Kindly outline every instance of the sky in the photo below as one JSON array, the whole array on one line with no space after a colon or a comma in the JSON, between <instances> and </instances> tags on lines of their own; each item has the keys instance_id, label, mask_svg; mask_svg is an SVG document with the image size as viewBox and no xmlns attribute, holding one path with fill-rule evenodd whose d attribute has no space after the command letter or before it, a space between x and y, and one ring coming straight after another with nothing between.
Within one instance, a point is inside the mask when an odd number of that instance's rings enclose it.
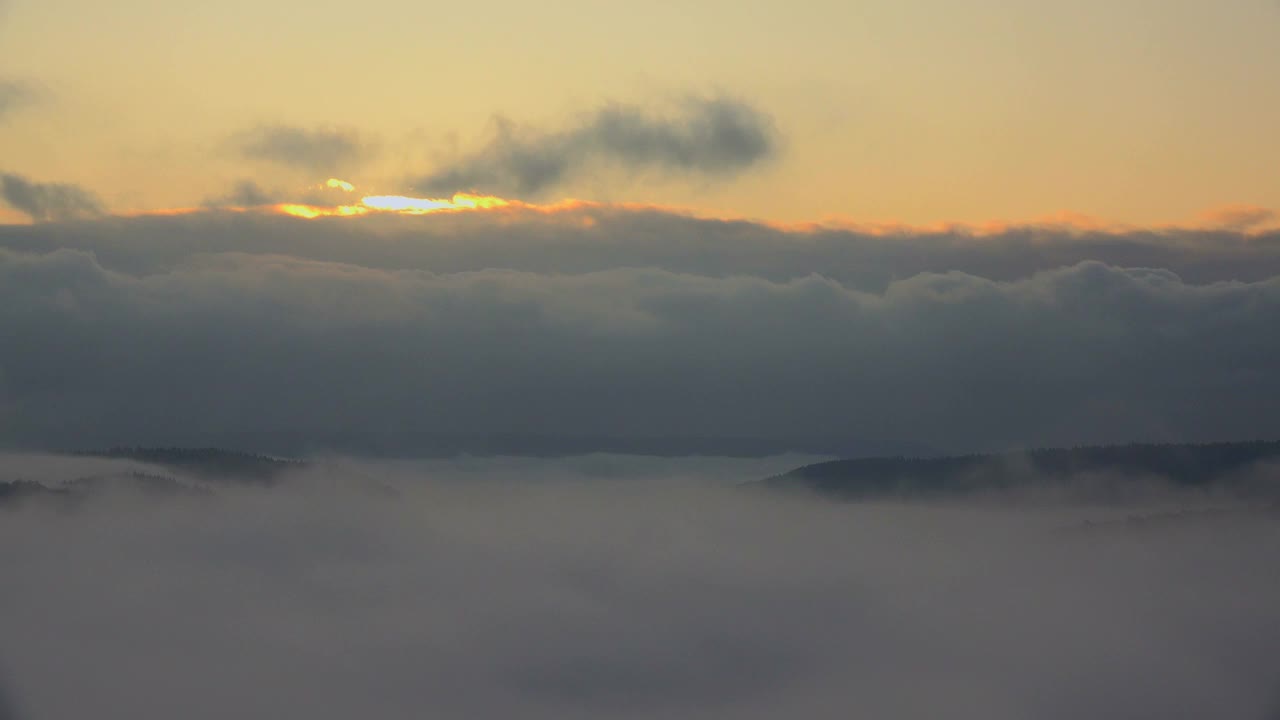
<instances>
[{"instance_id":1,"label":"sky","mask_svg":"<svg viewBox=\"0 0 1280 720\"><path fill-rule=\"evenodd\" d=\"M675 115L689 98L730 98L757 112L775 134L768 151L748 165L715 174L662 166L618 173L605 162L539 190L540 197L672 204L717 214L796 222L833 218L917 224L1033 220L1067 213L1142 225L1186 222L1223 205L1276 207L1280 85L1280 6L1271 0L1086 0L1065 4L1026 0L769 2L765 0L627 3L574 0L544 5L498 0L477 6L385 0L360 3L284 0L175 3L158 0L9 0L0 16L0 152L5 170L41 182L75 183L98 196L105 208L118 212L197 206L245 180L295 194L333 174L377 194L414 194L416 183L489 145L502 118L515 129L554 134L611 103ZM359 148L331 163L284 163L242 153L246 137L265 128L337 132Z\"/></svg>"}]
</instances>

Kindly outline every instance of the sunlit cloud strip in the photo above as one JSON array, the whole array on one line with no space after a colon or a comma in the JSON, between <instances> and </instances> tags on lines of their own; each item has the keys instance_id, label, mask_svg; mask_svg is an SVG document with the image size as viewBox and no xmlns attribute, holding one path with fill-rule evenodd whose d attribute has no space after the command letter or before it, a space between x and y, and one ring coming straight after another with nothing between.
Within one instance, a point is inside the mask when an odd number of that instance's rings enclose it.
<instances>
[{"instance_id":1,"label":"sunlit cloud strip","mask_svg":"<svg viewBox=\"0 0 1280 720\"><path fill-rule=\"evenodd\" d=\"M457 193L447 198L425 198L390 194L361 196L355 203L328 204L292 202L252 206L240 205L221 205L216 210L227 212L274 214L306 219L375 215L421 215L478 211L520 211L544 214L588 210L649 211L728 221L747 221L787 232L843 231L881 237L920 234L957 234L975 237L996 236L1021 228L1039 228L1068 232L1124 234L1148 231L1217 231L1249 236L1258 236L1280 231L1280 213L1267 208L1245 205L1233 205L1211 209L1184 223L1152 226L1140 226L1113 222L1077 213L1064 212L1024 221L995 220L984 223L942 223L921 225L892 221L856 220L837 216L810 222L780 222L716 213L689 207L643 203L597 201L566 199L548 203L536 203L487 195ZM129 216L167 216L193 214L210 210L206 207L158 209L122 214ZM355 184L336 178L330 178L316 187L321 191L356 192Z\"/></svg>"}]
</instances>

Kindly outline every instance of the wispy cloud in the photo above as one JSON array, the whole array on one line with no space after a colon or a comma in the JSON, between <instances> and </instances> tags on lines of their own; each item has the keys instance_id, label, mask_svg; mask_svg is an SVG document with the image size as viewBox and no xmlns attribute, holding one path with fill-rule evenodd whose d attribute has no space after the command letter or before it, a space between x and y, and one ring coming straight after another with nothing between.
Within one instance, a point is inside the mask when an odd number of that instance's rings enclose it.
<instances>
[{"instance_id":1,"label":"wispy cloud","mask_svg":"<svg viewBox=\"0 0 1280 720\"><path fill-rule=\"evenodd\" d=\"M269 205L280 201L279 194L265 189L255 181L246 179L236 182L231 190L223 195L207 199L203 205L213 207L228 206L249 208Z\"/></svg>"},{"instance_id":2,"label":"wispy cloud","mask_svg":"<svg viewBox=\"0 0 1280 720\"><path fill-rule=\"evenodd\" d=\"M76 185L61 183L37 183L15 174L6 173L0 176L0 193L8 205L26 214L35 222L75 220L94 217L103 214L102 205L92 193Z\"/></svg>"},{"instance_id":3,"label":"wispy cloud","mask_svg":"<svg viewBox=\"0 0 1280 720\"><path fill-rule=\"evenodd\" d=\"M232 142L242 155L248 158L321 174L337 172L357 165L366 160L373 151L373 145L353 129L328 127L310 129L285 125L261 126L232 137Z\"/></svg>"},{"instance_id":4,"label":"wispy cloud","mask_svg":"<svg viewBox=\"0 0 1280 720\"><path fill-rule=\"evenodd\" d=\"M28 83L12 80L6 80L0 79L0 121L11 113L33 103L40 97L41 93Z\"/></svg>"},{"instance_id":5,"label":"wispy cloud","mask_svg":"<svg viewBox=\"0 0 1280 720\"><path fill-rule=\"evenodd\" d=\"M1202 215L1201 219L1206 227L1236 232L1244 232L1266 230L1275 230L1280 227L1280 214L1269 208L1251 205L1231 205L1211 210Z\"/></svg>"},{"instance_id":6,"label":"wispy cloud","mask_svg":"<svg viewBox=\"0 0 1280 720\"><path fill-rule=\"evenodd\" d=\"M521 127L501 116L495 122L495 135L486 146L413 181L416 190L428 193L448 193L471 190L522 195L537 195L573 179L590 169L613 165L631 173L653 171L725 178L748 169L777 152L778 138L772 119L760 110L737 100L720 97L688 99L680 105L678 114L661 116L634 105L611 104L584 116L568 128L551 130Z\"/></svg>"}]
</instances>

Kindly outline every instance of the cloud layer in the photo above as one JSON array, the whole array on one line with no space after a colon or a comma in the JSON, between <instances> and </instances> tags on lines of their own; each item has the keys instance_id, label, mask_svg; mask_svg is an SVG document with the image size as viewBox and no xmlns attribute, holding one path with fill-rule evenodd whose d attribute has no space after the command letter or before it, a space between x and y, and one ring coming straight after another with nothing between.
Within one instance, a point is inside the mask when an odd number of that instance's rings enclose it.
<instances>
[{"instance_id":1,"label":"cloud layer","mask_svg":"<svg viewBox=\"0 0 1280 720\"><path fill-rule=\"evenodd\" d=\"M525 461L524 471L541 482L509 482L444 465L324 465L289 491L222 493L217 500L156 502L120 495L71 513L10 510L0 524L0 560L7 581L0 595L0 658L14 705L25 720L76 718L368 717L674 718L883 717L1003 720L1108 717L1183 719L1222 717L1269 720L1276 709L1279 584L1271 568L1280 540L1273 517L1248 512L1142 529L1079 529L1079 520L1130 510L1052 506L1035 509L969 505L829 505L802 498L761 496L688 478L590 484L561 463ZM361 480L395 483L397 499L357 491ZM0 456L0 467L41 475L39 465Z\"/></svg>"},{"instance_id":2,"label":"cloud layer","mask_svg":"<svg viewBox=\"0 0 1280 720\"><path fill-rule=\"evenodd\" d=\"M590 171L614 167L630 173L656 172L721 177L734 175L764 160L776 151L778 142L771 118L745 103L725 98L694 98L684 102L678 115L671 117L656 116L637 106L617 104L605 106L563 130L542 130L518 127L508 119L497 118L494 137L485 147L414 181L415 190L430 194L451 194L460 190L534 197Z\"/></svg>"},{"instance_id":3,"label":"cloud layer","mask_svg":"<svg viewBox=\"0 0 1280 720\"><path fill-rule=\"evenodd\" d=\"M232 214L4 229L0 242L0 299L0 405L10 443L64 446L212 442L290 451L305 441L359 450L437 450L460 438L500 438L480 449L693 449L840 453L989 449L1093 442L1230 439L1280 436L1277 417L1280 297L1275 238L1208 234L1047 236L1026 230L991 239L938 236L879 238L847 233L792 233L746 224L697 221L654 211L585 211L551 216L535 213L321 222ZM550 436L557 442L522 447L520 438Z\"/></svg>"},{"instance_id":4,"label":"cloud layer","mask_svg":"<svg viewBox=\"0 0 1280 720\"><path fill-rule=\"evenodd\" d=\"M1054 226L1014 226L978 236L962 228L943 230L900 229L889 233L827 227L788 229L750 221L705 219L653 208L582 205L550 213L527 211L441 215L420 218L372 217L355 222L299 222L291 218L210 213L189 216L118 219L66 228L42 227L0 227L0 246L27 252L58 247L92 252L104 268L132 275L147 275L179 268L196 256L232 252L278 255L385 270L417 270L452 273L498 268L544 274L576 274L621 268L657 268L677 273L718 278L749 276L781 282L817 274L855 289L880 293L892 282L924 273L960 272L992 280L1014 280L1091 260L1115 266L1168 269L1193 286L1232 280L1254 282L1280 275L1280 232L1257 234L1205 229L1101 230ZM300 202L311 198L287 197L248 182L219 201L262 200Z\"/></svg>"}]
</instances>

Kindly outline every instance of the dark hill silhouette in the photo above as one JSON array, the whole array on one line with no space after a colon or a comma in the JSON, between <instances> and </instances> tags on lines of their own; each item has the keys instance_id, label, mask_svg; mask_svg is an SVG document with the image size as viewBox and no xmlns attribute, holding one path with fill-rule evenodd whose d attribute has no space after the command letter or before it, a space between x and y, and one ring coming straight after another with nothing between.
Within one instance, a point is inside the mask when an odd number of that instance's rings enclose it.
<instances>
[{"instance_id":1,"label":"dark hill silhouette","mask_svg":"<svg viewBox=\"0 0 1280 720\"><path fill-rule=\"evenodd\" d=\"M770 488L803 488L838 497L857 499L897 496L926 497L1015 488L1035 482L1065 481L1090 475L1103 475L1121 478L1159 478L1178 487L1201 488L1239 481L1246 470L1263 463L1280 461L1280 441L1200 444L1143 444L1055 449L1039 449L1015 453L971 455L933 458L877 457L831 461L805 466L762 481Z\"/></svg>"},{"instance_id":2,"label":"dark hill silhouette","mask_svg":"<svg viewBox=\"0 0 1280 720\"><path fill-rule=\"evenodd\" d=\"M191 448L169 447L162 448L116 447L108 450L77 453L83 456L133 460L160 466L179 473L184 473L206 481L231 481L256 484L270 484L287 472L305 467L305 463L301 461L214 448Z\"/></svg>"},{"instance_id":3,"label":"dark hill silhouette","mask_svg":"<svg viewBox=\"0 0 1280 720\"><path fill-rule=\"evenodd\" d=\"M302 461L292 460L213 448L163 448L118 447L107 450L74 453L79 456L131 460L156 466L205 485L241 485L272 486L284 473L306 467ZM73 507L89 497L107 492L119 491L136 493L151 497L207 496L211 493L208 487L199 487L170 475L126 470L82 477L51 486L17 477L0 476L0 507L15 507L30 501L54 501L65 507Z\"/></svg>"},{"instance_id":4,"label":"dark hill silhouette","mask_svg":"<svg viewBox=\"0 0 1280 720\"><path fill-rule=\"evenodd\" d=\"M71 494L67 490L51 488L37 482L18 479L14 481L6 481L0 480L0 506L11 506L32 499L65 498Z\"/></svg>"},{"instance_id":5,"label":"dark hill silhouette","mask_svg":"<svg viewBox=\"0 0 1280 720\"><path fill-rule=\"evenodd\" d=\"M83 477L64 484L58 489L76 496L99 492L118 490L128 491L151 497L165 498L172 497L197 497L210 495L211 491L205 488L183 483L172 477L139 472L124 473Z\"/></svg>"},{"instance_id":6,"label":"dark hill silhouette","mask_svg":"<svg viewBox=\"0 0 1280 720\"><path fill-rule=\"evenodd\" d=\"M30 502L54 503L62 509L73 509L91 498L114 492L132 493L152 498L209 497L213 493L206 488L185 483L170 477L139 472L124 472L83 477L50 486L39 482L21 479L11 480L0 477L0 508L15 508Z\"/></svg>"}]
</instances>

